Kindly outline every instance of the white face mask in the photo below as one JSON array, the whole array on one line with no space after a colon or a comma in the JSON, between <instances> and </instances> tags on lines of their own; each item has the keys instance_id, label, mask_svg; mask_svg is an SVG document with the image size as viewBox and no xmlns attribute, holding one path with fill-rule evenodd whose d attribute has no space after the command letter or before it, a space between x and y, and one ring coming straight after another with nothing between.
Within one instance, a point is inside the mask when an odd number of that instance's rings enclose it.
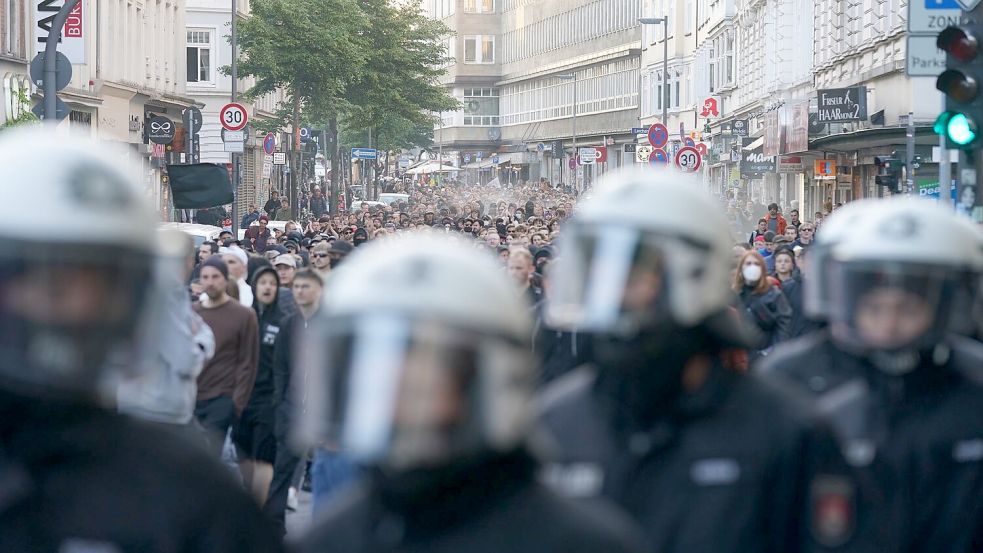
<instances>
[{"instance_id":1,"label":"white face mask","mask_svg":"<svg viewBox=\"0 0 983 553\"><path fill-rule=\"evenodd\" d=\"M742 272L745 281L749 284L756 284L761 277L762 273L761 267L755 264L756 265L747 265L743 267Z\"/></svg>"}]
</instances>

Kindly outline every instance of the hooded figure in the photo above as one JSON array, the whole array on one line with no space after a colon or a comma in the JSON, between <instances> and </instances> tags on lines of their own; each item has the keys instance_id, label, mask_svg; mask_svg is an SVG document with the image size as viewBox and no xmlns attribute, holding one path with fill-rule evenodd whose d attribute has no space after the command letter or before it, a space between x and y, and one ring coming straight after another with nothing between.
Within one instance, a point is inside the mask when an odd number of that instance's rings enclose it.
<instances>
[{"instance_id":1,"label":"hooded figure","mask_svg":"<svg viewBox=\"0 0 983 553\"><path fill-rule=\"evenodd\" d=\"M356 247L360 246L368 240L368 234L365 228L360 227L354 232L353 239L353 245Z\"/></svg>"},{"instance_id":2,"label":"hooded figure","mask_svg":"<svg viewBox=\"0 0 983 553\"><path fill-rule=\"evenodd\" d=\"M253 307L257 315L260 349L255 381L248 404L233 429L233 440L236 445L246 487L252 489L261 503L265 501L265 494L272 478L272 467L276 454L276 440L274 434L273 377L272 373L274 346L284 318L293 311L284 308L281 298L282 289L276 270L267 263L261 263L248 279L252 287L254 300Z\"/></svg>"}]
</instances>

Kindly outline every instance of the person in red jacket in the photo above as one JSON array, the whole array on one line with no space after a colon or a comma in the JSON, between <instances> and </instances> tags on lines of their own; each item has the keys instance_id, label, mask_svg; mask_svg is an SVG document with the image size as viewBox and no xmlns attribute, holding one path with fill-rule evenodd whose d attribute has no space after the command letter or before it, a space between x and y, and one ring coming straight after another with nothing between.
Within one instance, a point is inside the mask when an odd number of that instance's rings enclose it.
<instances>
[{"instance_id":1,"label":"person in red jacket","mask_svg":"<svg viewBox=\"0 0 983 553\"><path fill-rule=\"evenodd\" d=\"M768 213L762 218L766 220L767 224L767 230L774 232L778 235L783 235L787 226L787 222L782 215L779 214L778 203L771 203L768 207Z\"/></svg>"}]
</instances>

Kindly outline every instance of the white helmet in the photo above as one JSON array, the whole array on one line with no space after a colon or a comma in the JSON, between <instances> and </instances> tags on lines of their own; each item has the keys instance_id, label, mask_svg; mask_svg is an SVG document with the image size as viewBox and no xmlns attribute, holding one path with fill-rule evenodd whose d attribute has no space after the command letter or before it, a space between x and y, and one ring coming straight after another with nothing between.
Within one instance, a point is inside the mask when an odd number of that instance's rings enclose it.
<instances>
[{"instance_id":1,"label":"white helmet","mask_svg":"<svg viewBox=\"0 0 983 553\"><path fill-rule=\"evenodd\" d=\"M966 291L971 289L983 266L983 256L978 233L969 223L934 201L896 197L888 199L866 201L854 208L848 221L849 228L840 229L838 239L820 236L820 240L827 241L825 264L815 273L825 291L826 304L822 309L830 323L834 339L842 345L871 357L880 368L892 372L904 372L913 368L918 352L934 348L952 328L960 304L967 301Z\"/></svg>"},{"instance_id":2,"label":"white helmet","mask_svg":"<svg viewBox=\"0 0 983 553\"><path fill-rule=\"evenodd\" d=\"M806 313L814 320L825 320L827 316L826 310L830 304L827 280L820 274L827 266L831 248L849 235L863 217L867 207L878 200L866 199L847 203L824 219L820 229L817 229L813 243L804 253L806 261L803 276L803 302Z\"/></svg>"},{"instance_id":3,"label":"white helmet","mask_svg":"<svg viewBox=\"0 0 983 553\"><path fill-rule=\"evenodd\" d=\"M426 232L414 232L373 242L351 255L329 279L320 312L312 323L300 350L307 397L297 439L301 444L333 442L359 463L399 470L441 466L476 452L508 450L520 444L528 426L528 410L535 383L529 347L532 326L524 299L491 256L468 241Z\"/></svg>"},{"instance_id":4,"label":"white helmet","mask_svg":"<svg viewBox=\"0 0 983 553\"><path fill-rule=\"evenodd\" d=\"M0 371L0 386L25 396L68 395L92 399L111 390L116 376L105 362L109 354L131 348L136 324L140 317L150 283L156 239L155 217L133 179L121 169L126 154L113 156L110 145L56 135L48 128L10 130L0 135L0 195L13 207L0 219L0 231L6 239L0 247Z\"/></svg>"},{"instance_id":5,"label":"white helmet","mask_svg":"<svg viewBox=\"0 0 983 553\"><path fill-rule=\"evenodd\" d=\"M729 282L732 265L732 240L726 219L720 207L704 194L696 177L672 170L623 170L599 183L592 198L580 204L577 212L564 227L558 246L559 253L552 271L552 287L545 314L552 325L592 332L629 335L652 322L653 317L691 328L725 310L732 298ZM653 295L661 305L651 305Z\"/></svg>"}]
</instances>

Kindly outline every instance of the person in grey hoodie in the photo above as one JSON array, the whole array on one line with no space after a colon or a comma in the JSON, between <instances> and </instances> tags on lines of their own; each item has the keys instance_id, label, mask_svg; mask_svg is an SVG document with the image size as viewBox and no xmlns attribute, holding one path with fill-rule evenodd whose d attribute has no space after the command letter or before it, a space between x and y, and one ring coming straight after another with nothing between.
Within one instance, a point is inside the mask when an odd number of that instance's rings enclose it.
<instances>
[{"instance_id":1,"label":"person in grey hoodie","mask_svg":"<svg viewBox=\"0 0 983 553\"><path fill-rule=\"evenodd\" d=\"M197 378L205 362L214 355L214 337L210 327L191 309L191 298L186 282L194 263L194 245L191 237L180 231L159 231L159 253L156 263L149 308L154 314L141 332L138 363L142 365L137 377L122 381L117 388L117 407L119 412L157 423L178 427L188 427L192 422L197 391Z\"/></svg>"}]
</instances>

